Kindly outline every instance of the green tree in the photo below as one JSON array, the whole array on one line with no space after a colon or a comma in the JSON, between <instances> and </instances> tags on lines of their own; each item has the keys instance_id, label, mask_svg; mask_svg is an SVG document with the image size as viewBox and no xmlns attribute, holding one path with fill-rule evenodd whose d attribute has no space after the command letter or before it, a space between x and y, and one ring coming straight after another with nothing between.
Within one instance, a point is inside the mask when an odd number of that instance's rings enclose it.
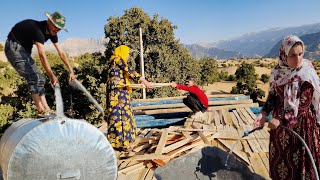
<instances>
[{"instance_id":1,"label":"green tree","mask_svg":"<svg viewBox=\"0 0 320 180\"><path fill-rule=\"evenodd\" d=\"M253 65L252 64L242 63L240 67L236 69L235 75L239 82L243 82L247 84L253 84L255 83L251 83L256 81L255 69Z\"/></svg>"},{"instance_id":2,"label":"green tree","mask_svg":"<svg viewBox=\"0 0 320 180\"><path fill-rule=\"evenodd\" d=\"M236 70L235 74L237 81L237 85L233 87L230 93L237 94L243 94L250 95L250 98L255 102L259 99L257 98L261 98L265 96L265 92L259 88L258 89L256 84L257 76L255 73L255 69L253 65L252 64L242 63L240 67Z\"/></svg>"},{"instance_id":3,"label":"green tree","mask_svg":"<svg viewBox=\"0 0 320 180\"><path fill-rule=\"evenodd\" d=\"M4 47L0 42L0 51L4 51Z\"/></svg>"},{"instance_id":4,"label":"green tree","mask_svg":"<svg viewBox=\"0 0 320 180\"><path fill-rule=\"evenodd\" d=\"M229 75L228 80L229 81L236 81L237 80L235 75Z\"/></svg>"},{"instance_id":5,"label":"green tree","mask_svg":"<svg viewBox=\"0 0 320 180\"><path fill-rule=\"evenodd\" d=\"M228 72L226 71L221 71L219 74L219 78L220 80L224 80L224 81L228 80Z\"/></svg>"},{"instance_id":6,"label":"green tree","mask_svg":"<svg viewBox=\"0 0 320 180\"><path fill-rule=\"evenodd\" d=\"M10 105L6 104L2 104L1 102L0 107L0 134L3 133L6 128L11 124L12 124L13 120L12 122L14 111L15 113L15 108Z\"/></svg>"},{"instance_id":7,"label":"green tree","mask_svg":"<svg viewBox=\"0 0 320 180\"><path fill-rule=\"evenodd\" d=\"M108 20L108 24L105 25L105 36L110 38L109 44L105 46L107 47L105 54L108 59L116 47L123 44L128 46L134 50L139 50L139 27L141 27L143 36L144 61L145 67L145 78L152 82L169 82L174 81L179 82L183 82L187 75L192 75L199 79L200 64L191 56L189 52L174 36L174 30L178 28L172 24L168 19L162 18L159 21L156 13L152 18L139 8L132 8L128 10L125 10L124 15L117 17L110 17ZM169 87L165 88L155 88L147 93L148 98L178 95L176 91ZM139 57L137 53L132 53L131 56L130 63L134 69L135 69L139 72L140 68ZM137 98L141 97L140 93L133 93L133 97Z\"/></svg>"},{"instance_id":8,"label":"green tree","mask_svg":"<svg viewBox=\"0 0 320 180\"><path fill-rule=\"evenodd\" d=\"M268 82L269 82L270 76L267 74L262 74L260 79L264 84Z\"/></svg>"},{"instance_id":9,"label":"green tree","mask_svg":"<svg viewBox=\"0 0 320 180\"><path fill-rule=\"evenodd\" d=\"M205 58L200 59L200 69L201 67L200 76L201 84L205 84L207 85L218 81L219 79L219 74L217 69L218 65L215 59L209 57L205 57Z\"/></svg>"},{"instance_id":10,"label":"green tree","mask_svg":"<svg viewBox=\"0 0 320 180\"><path fill-rule=\"evenodd\" d=\"M0 61L0 69L5 68L9 66L9 63L7 62Z\"/></svg>"}]
</instances>

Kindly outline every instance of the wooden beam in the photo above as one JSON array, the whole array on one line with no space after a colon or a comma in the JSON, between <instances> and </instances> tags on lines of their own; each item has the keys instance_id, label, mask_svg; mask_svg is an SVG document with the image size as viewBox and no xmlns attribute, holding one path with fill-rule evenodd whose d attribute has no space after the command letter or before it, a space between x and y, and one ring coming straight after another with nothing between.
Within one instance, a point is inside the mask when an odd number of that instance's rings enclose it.
<instances>
[{"instance_id":1,"label":"wooden beam","mask_svg":"<svg viewBox=\"0 0 320 180\"><path fill-rule=\"evenodd\" d=\"M204 142L206 144L210 145L210 142L203 133L204 132L198 131L197 132ZM198 126L194 124L193 124L190 126L196 129L199 129L199 126Z\"/></svg>"},{"instance_id":2,"label":"wooden beam","mask_svg":"<svg viewBox=\"0 0 320 180\"><path fill-rule=\"evenodd\" d=\"M254 153L250 158L249 156L250 161L253 166L252 167L255 173L267 178L270 177L269 173L263 162L260 157L258 153Z\"/></svg>"},{"instance_id":3,"label":"wooden beam","mask_svg":"<svg viewBox=\"0 0 320 180\"><path fill-rule=\"evenodd\" d=\"M177 108L186 107L186 105L182 103L177 103L179 104L168 104L156 105L140 106L132 107L132 110L140 110L157 109L162 109L173 108ZM250 99L246 99L248 100L233 100L213 101L209 101L208 105L210 106L225 105L244 104L249 104L254 102Z\"/></svg>"},{"instance_id":4,"label":"wooden beam","mask_svg":"<svg viewBox=\"0 0 320 180\"><path fill-rule=\"evenodd\" d=\"M145 99L135 99L131 102L154 102L158 101L173 100L180 100L184 98L186 98L186 96L177 96L175 97L171 97L161 98ZM242 94L216 94L214 95L207 95L208 98L220 98L233 97L237 97L246 96Z\"/></svg>"},{"instance_id":5,"label":"wooden beam","mask_svg":"<svg viewBox=\"0 0 320 180\"><path fill-rule=\"evenodd\" d=\"M174 109L163 109L151 110L139 111L135 111L134 113L139 115L154 114L163 114L167 113L182 112L191 112L190 108L176 108ZM226 109L230 108L231 109L239 107L257 107L259 106L258 103L251 103L249 104L243 104L229 105L217 106L213 106L208 108L209 111L221 109Z\"/></svg>"},{"instance_id":6,"label":"wooden beam","mask_svg":"<svg viewBox=\"0 0 320 180\"><path fill-rule=\"evenodd\" d=\"M157 155L161 155L166 143L167 138L168 134L168 132L162 132L162 134L157 147L155 153Z\"/></svg>"}]
</instances>

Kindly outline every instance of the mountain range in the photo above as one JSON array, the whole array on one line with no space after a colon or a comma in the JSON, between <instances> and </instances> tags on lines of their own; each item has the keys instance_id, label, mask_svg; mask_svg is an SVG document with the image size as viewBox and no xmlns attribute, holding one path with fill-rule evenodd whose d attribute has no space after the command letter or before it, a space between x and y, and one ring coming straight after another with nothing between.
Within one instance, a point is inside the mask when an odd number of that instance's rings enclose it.
<instances>
[{"instance_id":1,"label":"mountain range","mask_svg":"<svg viewBox=\"0 0 320 180\"><path fill-rule=\"evenodd\" d=\"M320 32L315 33L307 34L300 36L300 39L304 42L305 48L305 52L304 56L305 58L310 59L320 60ZM265 57L271 57L278 56L279 52L279 48L281 44L282 41L280 40L270 51L269 53L264 56Z\"/></svg>"},{"instance_id":2,"label":"mountain range","mask_svg":"<svg viewBox=\"0 0 320 180\"><path fill-rule=\"evenodd\" d=\"M220 42L209 44L207 43L199 48L199 44L187 45L186 46L190 51L193 56L200 58L208 55L211 57L216 57L219 59L223 59L234 58L235 54L246 57L266 57L274 47L280 41L287 35L292 34L301 37L305 35L311 34L312 38L308 38L309 42L314 42L313 46L319 45L319 37L317 33L320 32L320 23L316 23L318 24L304 25L296 27L280 28L275 28L264 31L246 34L234 39L230 40L218 41ZM231 53L223 53L223 56L216 56L221 53L215 53L217 52L226 52L226 51ZM310 54L314 53L310 48ZM280 47L278 45L276 49ZM196 49L198 51L193 51Z\"/></svg>"},{"instance_id":3,"label":"mountain range","mask_svg":"<svg viewBox=\"0 0 320 180\"><path fill-rule=\"evenodd\" d=\"M320 23L313 24L284 28L275 28L259 32L249 33L243 35L233 39L210 43L210 42L195 44L183 44L189 50L192 55L198 59L204 57L212 57L218 59L229 59L246 58L269 57L277 56L280 41L287 35L291 34L299 36L306 44L306 58L320 60ZM104 52L107 39L103 38L98 39L90 38L69 38L60 43L63 50L71 56L78 56L85 53ZM56 52L54 47L51 43L46 43L45 47L47 51ZM32 53L36 53L35 47Z\"/></svg>"}]
</instances>

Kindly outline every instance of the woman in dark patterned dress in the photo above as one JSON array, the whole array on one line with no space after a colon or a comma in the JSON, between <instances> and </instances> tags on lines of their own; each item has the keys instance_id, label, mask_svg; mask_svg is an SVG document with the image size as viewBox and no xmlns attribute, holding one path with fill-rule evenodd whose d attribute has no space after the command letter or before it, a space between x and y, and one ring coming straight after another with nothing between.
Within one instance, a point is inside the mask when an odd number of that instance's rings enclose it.
<instances>
[{"instance_id":1,"label":"woman in dark patterned dress","mask_svg":"<svg viewBox=\"0 0 320 180\"><path fill-rule=\"evenodd\" d=\"M284 38L280 50L279 64L273 68L270 79L270 84L269 95L261 114L255 119L255 126L260 126L264 124L266 116L272 111L273 118L268 122L268 127L271 128L270 135L269 155L270 177L275 180L304 179L316 179L316 175L312 165L311 160L306 150L301 141L291 132L279 126L284 126L292 130L298 134L304 139L310 150L316 165L319 173L320 161L320 141L319 129L320 117L319 112L320 86L319 88L320 80L312 64L309 60L303 59L304 49L304 43L298 37L290 35Z\"/></svg>"},{"instance_id":2,"label":"woman in dark patterned dress","mask_svg":"<svg viewBox=\"0 0 320 180\"><path fill-rule=\"evenodd\" d=\"M121 45L114 50L114 54L111 56L108 68L107 79L107 105L106 114L108 126L108 133L107 137L112 146L117 149L127 151L131 143L135 140L136 136L136 125L133 114L131 109L130 100L131 102L130 96L132 89L124 84L130 84L130 79L143 83L147 88L151 88L151 84L128 66L128 61L130 49L126 45Z\"/></svg>"}]
</instances>

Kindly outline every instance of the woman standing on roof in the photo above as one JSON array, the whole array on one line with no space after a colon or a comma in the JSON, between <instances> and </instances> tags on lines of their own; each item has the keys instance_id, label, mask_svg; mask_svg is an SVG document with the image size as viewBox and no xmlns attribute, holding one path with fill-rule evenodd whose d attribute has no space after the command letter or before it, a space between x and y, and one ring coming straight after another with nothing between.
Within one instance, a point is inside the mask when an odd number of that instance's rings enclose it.
<instances>
[{"instance_id":1,"label":"woman standing on roof","mask_svg":"<svg viewBox=\"0 0 320 180\"><path fill-rule=\"evenodd\" d=\"M270 175L271 179L316 179L316 175L312 166L312 162L307 153L306 149L297 137L291 132L278 126L284 126L294 131L302 137L311 151L314 160L319 172L320 162L320 136L319 132L320 114L319 108L320 96L320 80L312 64L309 60L303 58L305 48L303 43L298 37L290 35L284 38L280 50L279 64L273 68L270 79L270 84L269 95L261 114L255 119L255 126L263 126L267 115L272 112L273 117L267 125L271 128L270 135L269 155Z\"/></svg>"},{"instance_id":2,"label":"woman standing on roof","mask_svg":"<svg viewBox=\"0 0 320 180\"><path fill-rule=\"evenodd\" d=\"M107 137L112 146L117 149L120 150L128 151L131 143L135 140L136 136L136 125L133 114L131 108L130 102L131 100L130 96L132 89L124 84L130 84L130 80L140 81L143 84L148 88L152 87L150 83L135 71L131 69L128 65L128 61L129 55L130 50L128 46L122 45L114 49L114 53L111 57L107 71L107 109L106 111L108 127L108 135Z\"/></svg>"}]
</instances>

